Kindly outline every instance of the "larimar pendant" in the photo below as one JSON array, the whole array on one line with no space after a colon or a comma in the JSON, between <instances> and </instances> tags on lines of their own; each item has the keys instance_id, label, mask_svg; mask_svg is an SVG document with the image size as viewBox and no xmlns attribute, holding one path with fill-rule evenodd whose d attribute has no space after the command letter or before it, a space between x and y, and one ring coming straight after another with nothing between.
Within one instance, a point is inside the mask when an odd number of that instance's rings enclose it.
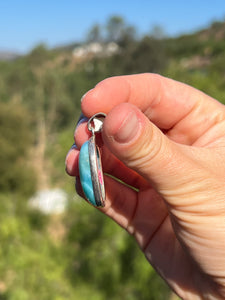
<instances>
[{"instance_id":1,"label":"larimar pendant","mask_svg":"<svg viewBox=\"0 0 225 300\"><path fill-rule=\"evenodd\" d=\"M95 134L101 131L104 119L106 115L103 113L98 113L90 118L87 124L88 130L92 133L92 137L86 142L82 145L79 156L79 166L80 180L83 191L86 198L92 205L97 206L105 206L105 195L104 180L102 168L100 150L98 146L96 145L96 141Z\"/></svg>"}]
</instances>

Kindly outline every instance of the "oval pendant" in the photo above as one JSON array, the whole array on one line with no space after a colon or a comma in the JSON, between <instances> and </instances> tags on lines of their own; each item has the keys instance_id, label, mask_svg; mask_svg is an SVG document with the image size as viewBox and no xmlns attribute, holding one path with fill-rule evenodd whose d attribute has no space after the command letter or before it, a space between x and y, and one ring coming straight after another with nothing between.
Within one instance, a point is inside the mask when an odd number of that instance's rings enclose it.
<instances>
[{"instance_id":1,"label":"oval pendant","mask_svg":"<svg viewBox=\"0 0 225 300\"><path fill-rule=\"evenodd\" d=\"M82 145L79 156L79 166L80 180L81 184L85 197L92 205L97 206L105 206L105 195L104 180L101 161L101 157L99 148L96 144L94 131L92 131L93 135L89 140ZM98 132L100 131L95 131Z\"/></svg>"},{"instance_id":2,"label":"oval pendant","mask_svg":"<svg viewBox=\"0 0 225 300\"><path fill-rule=\"evenodd\" d=\"M96 202L95 200L93 187L91 175L90 164L88 148L88 141L82 145L79 156L79 168L80 180L83 191L86 198L89 202L95 206L96 206Z\"/></svg>"}]
</instances>

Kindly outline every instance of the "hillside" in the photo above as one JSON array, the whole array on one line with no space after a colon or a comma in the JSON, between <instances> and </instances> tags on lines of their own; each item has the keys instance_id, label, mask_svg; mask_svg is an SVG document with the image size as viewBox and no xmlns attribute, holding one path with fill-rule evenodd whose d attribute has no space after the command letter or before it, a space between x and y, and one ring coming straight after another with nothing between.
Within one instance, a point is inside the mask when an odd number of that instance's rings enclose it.
<instances>
[{"instance_id":1,"label":"hillside","mask_svg":"<svg viewBox=\"0 0 225 300\"><path fill-rule=\"evenodd\" d=\"M106 77L123 74L129 74L145 72L156 72L191 84L210 94L224 103L225 99L224 87L225 41L224 37L225 27L225 22L216 22L205 29L194 33L180 36L176 38L158 38L154 35L147 35L138 39L126 33L126 28L123 28L123 34L114 42L103 41L99 42L90 41L84 44L74 43L48 50L43 44L38 46L26 55L9 62L6 60L1 62L0 75L0 100L5 103L16 103L25 108L32 117L30 131L34 137L32 150L33 154L31 161L37 176L37 188L49 187L60 182L60 186L67 185L64 171L59 167L66 151L66 146L72 144L72 135L70 141L64 141L64 145L59 145L60 141L72 130L80 112L80 99L84 93L98 82ZM113 51L108 52L107 48L110 44L114 45ZM16 57L8 54L4 58ZM49 152L55 147L58 151Z\"/></svg>"},{"instance_id":2,"label":"hillside","mask_svg":"<svg viewBox=\"0 0 225 300\"><path fill-rule=\"evenodd\" d=\"M116 300L120 299L159 300L170 299L170 291L153 269L147 265L143 256L132 239L110 220L94 210L76 195L74 188L74 180L65 174L65 155L73 143L73 132L80 113L80 100L83 94L101 80L109 76L147 72L156 72L194 86L209 94L225 104L225 38L225 22L217 22L203 30L174 38L160 37L150 34L137 38L125 23L114 40L93 40L93 36L87 43L66 45L55 49L49 49L43 45L38 46L26 55L13 60L4 59L0 61L0 174L0 218L5 221L0 224L1 249L0 254L0 299L31 299L35 300L62 299L101 300L105 299ZM45 214L28 206L29 199L44 189L52 190L61 189L68 197L68 206L62 214L57 215ZM109 55L102 46L102 51L93 53L83 51L84 56L80 57L74 55L74 49L95 43L106 46L111 42L119 46L117 50Z\"/></svg>"},{"instance_id":3,"label":"hillside","mask_svg":"<svg viewBox=\"0 0 225 300\"><path fill-rule=\"evenodd\" d=\"M209 27L202 30L196 33L196 34L199 38L200 39L206 40L213 39L211 40L216 40L220 41L225 39L225 22L219 21L214 21Z\"/></svg>"},{"instance_id":4,"label":"hillside","mask_svg":"<svg viewBox=\"0 0 225 300\"><path fill-rule=\"evenodd\" d=\"M0 49L0 61L11 61L16 59L20 57L20 54L16 53L17 52L4 51Z\"/></svg>"}]
</instances>

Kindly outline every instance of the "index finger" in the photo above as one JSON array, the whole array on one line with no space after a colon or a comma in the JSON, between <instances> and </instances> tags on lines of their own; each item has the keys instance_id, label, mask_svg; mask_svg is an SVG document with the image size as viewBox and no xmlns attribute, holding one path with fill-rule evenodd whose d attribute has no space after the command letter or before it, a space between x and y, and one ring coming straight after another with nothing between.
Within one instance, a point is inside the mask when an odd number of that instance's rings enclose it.
<instances>
[{"instance_id":1,"label":"index finger","mask_svg":"<svg viewBox=\"0 0 225 300\"><path fill-rule=\"evenodd\" d=\"M107 113L115 106L123 102L128 102L135 105L157 126L162 129L168 130L173 128L173 135L191 135L190 139L193 140L197 138L204 132L217 122L221 113L222 104L200 91L183 83L155 74L140 74L134 75L112 77L104 80L98 84L84 96L81 104L83 113L89 117L94 114L101 111ZM196 134L190 133L190 129L194 129Z\"/></svg>"}]
</instances>

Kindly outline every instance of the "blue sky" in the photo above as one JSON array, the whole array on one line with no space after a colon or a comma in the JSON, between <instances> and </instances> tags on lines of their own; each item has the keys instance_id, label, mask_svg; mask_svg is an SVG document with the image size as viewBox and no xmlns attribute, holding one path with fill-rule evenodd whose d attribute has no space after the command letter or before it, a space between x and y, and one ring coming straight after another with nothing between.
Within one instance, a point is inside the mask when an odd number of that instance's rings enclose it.
<instances>
[{"instance_id":1,"label":"blue sky","mask_svg":"<svg viewBox=\"0 0 225 300\"><path fill-rule=\"evenodd\" d=\"M140 34L150 32L154 25L161 25L168 35L176 35L191 32L209 25L212 21L219 20L225 20L225 0L148 0L104 0L85 0L57 0L0 0L0 49L18 51L22 53L26 52L30 50L39 43L44 42L50 47L67 43L84 40L87 33L93 24L98 23L103 25L110 16L119 15L123 17L128 24L135 26Z\"/></svg>"}]
</instances>

